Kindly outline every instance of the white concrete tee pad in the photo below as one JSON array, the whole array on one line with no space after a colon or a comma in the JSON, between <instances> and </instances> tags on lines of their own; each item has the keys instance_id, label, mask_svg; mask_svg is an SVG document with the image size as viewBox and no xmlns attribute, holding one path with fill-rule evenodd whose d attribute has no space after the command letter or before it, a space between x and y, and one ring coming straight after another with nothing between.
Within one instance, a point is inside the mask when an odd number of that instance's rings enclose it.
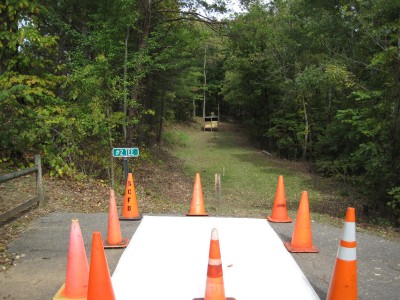
<instances>
[{"instance_id":1,"label":"white concrete tee pad","mask_svg":"<svg viewBox=\"0 0 400 300\"><path fill-rule=\"evenodd\" d=\"M123 253L112 277L113 287L117 300L155 300L159 299L170 300L190 300L204 296L206 280L211 231L215 227L218 231L223 269L223 274L226 297L233 297L237 300L288 299L319 299L317 295L291 255L283 245L281 240L265 219L201 217L144 216L129 245Z\"/></svg>"}]
</instances>

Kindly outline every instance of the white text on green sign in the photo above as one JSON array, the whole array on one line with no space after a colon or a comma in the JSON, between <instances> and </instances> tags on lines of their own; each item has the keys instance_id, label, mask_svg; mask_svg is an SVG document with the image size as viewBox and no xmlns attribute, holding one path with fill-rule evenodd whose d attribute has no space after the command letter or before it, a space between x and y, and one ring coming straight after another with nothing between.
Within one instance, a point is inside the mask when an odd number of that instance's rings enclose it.
<instances>
[{"instance_id":1,"label":"white text on green sign","mask_svg":"<svg viewBox=\"0 0 400 300\"><path fill-rule=\"evenodd\" d=\"M139 155L139 149L137 148L113 148L112 155L113 153L113 157L138 157Z\"/></svg>"}]
</instances>

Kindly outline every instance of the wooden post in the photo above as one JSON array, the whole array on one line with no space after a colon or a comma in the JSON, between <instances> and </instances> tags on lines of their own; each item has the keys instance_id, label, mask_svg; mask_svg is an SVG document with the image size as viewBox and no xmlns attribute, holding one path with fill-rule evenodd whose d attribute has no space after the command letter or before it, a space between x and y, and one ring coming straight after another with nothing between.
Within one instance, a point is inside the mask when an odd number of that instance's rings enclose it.
<instances>
[{"instance_id":1,"label":"wooden post","mask_svg":"<svg viewBox=\"0 0 400 300\"><path fill-rule=\"evenodd\" d=\"M203 75L204 79L203 86L203 121L205 125L205 121L206 103L206 87L207 83L206 64L207 48L207 44L204 50L204 54L203 71ZM205 132L205 127L204 130Z\"/></svg>"},{"instance_id":2,"label":"wooden post","mask_svg":"<svg viewBox=\"0 0 400 300\"><path fill-rule=\"evenodd\" d=\"M36 177L36 187L39 198L39 207L41 207L45 204L44 201L44 196L42 180L42 174L41 159L40 155L35 155L35 167L37 168Z\"/></svg>"},{"instance_id":3,"label":"wooden post","mask_svg":"<svg viewBox=\"0 0 400 300\"><path fill-rule=\"evenodd\" d=\"M221 178L220 174L217 174L216 172L215 177L215 192L218 200L218 204L220 204L221 192Z\"/></svg>"}]
</instances>

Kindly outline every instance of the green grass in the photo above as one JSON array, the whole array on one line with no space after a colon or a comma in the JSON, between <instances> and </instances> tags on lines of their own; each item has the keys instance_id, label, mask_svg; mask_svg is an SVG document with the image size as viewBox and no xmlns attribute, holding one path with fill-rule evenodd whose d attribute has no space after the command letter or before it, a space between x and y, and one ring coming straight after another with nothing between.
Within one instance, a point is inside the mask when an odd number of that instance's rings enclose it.
<instances>
[{"instance_id":1,"label":"green grass","mask_svg":"<svg viewBox=\"0 0 400 300\"><path fill-rule=\"evenodd\" d=\"M202 131L197 128L182 128L181 134L188 136L184 146L175 147L174 154L184 161L186 176L193 176L200 171L204 194L210 209L222 215L249 216L265 216L270 210L273 204L278 176L284 175L288 209L296 211L301 192L305 190L309 190L310 201L316 202L321 199L321 192L315 188L314 178L282 166L279 162L269 159L259 151L251 147L243 135L234 131L223 131L216 133ZM221 198L219 199L214 191L215 173L221 174ZM346 208L343 208L344 213Z\"/></svg>"},{"instance_id":2,"label":"green grass","mask_svg":"<svg viewBox=\"0 0 400 300\"><path fill-rule=\"evenodd\" d=\"M164 143L165 143L169 146L176 145L184 147L187 144L189 137L187 134L181 131L167 131L163 133L163 138L162 136Z\"/></svg>"},{"instance_id":3,"label":"green grass","mask_svg":"<svg viewBox=\"0 0 400 300\"><path fill-rule=\"evenodd\" d=\"M362 209L365 200L349 185L322 177L310 172L307 164L287 161L265 154L251 145L242 131L238 132L237 128L223 129L216 133L202 131L200 125L191 126L178 126L168 133L171 140L177 141L172 149L171 153L183 162L183 171L186 177L193 181L196 172L200 172L206 208L210 215L263 218L271 214L276 188L278 175L284 175L285 190L289 215L295 219L302 191L308 191L312 220L341 226L348 206L355 207L357 212L357 220L361 227L366 229L368 224L373 225L367 216L363 216ZM214 192L215 174L221 174L221 193L220 197ZM378 233L383 230L378 227ZM387 227L383 232L387 233Z\"/></svg>"}]
</instances>

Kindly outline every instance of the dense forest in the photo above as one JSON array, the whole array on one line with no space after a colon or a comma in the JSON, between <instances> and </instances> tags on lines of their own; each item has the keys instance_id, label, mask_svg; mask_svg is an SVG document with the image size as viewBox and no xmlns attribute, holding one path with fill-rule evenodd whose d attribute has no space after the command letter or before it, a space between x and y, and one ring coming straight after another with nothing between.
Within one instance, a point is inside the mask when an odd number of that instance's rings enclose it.
<instances>
[{"instance_id":1,"label":"dense forest","mask_svg":"<svg viewBox=\"0 0 400 300\"><path fill-rule=\"evenodd\" d=\"M396 0L313 0L241 1L242 13L230 13L231 3L220 0L213 3L201 0L5 0L0 5L0 160L5 161L19 161L40 153L52 176L67 176L88 175L109 178L112 164L110 153L113 147L149 147L161 141L165 122L189 121L195 115L209 114L219 109L221 116L244 124L255 143L261 148L286 159L312 161L320 173L358 186L372 201L372 208L382 210L400 223L400 2Z\"/></svg>"}]
</instances>

